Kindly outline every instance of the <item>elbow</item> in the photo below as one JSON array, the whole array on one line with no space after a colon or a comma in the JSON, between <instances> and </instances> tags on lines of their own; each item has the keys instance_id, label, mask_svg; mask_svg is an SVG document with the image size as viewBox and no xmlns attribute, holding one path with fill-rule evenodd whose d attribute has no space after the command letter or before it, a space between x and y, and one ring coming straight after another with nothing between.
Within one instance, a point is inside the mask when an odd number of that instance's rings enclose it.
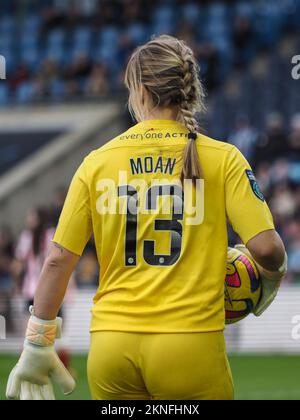
<instances>
[{"instance_id":1,"label":"elbow","mask_svg":"<svg viewBox=\"0 0 300 420\"><path fill-rule=\"evenodd\" d=\"M274 271L278 270L282 264L284 259L284 252L281 246L275 245L266 246L263 246L258 255L258 257L260 261L262 266L267 269Z\"/></svg>"},{"instance_id":2,"label":"elbow","mask_svg":"<svg viewBox=\"0 0 300 420\"><path fill-rule=\"evenodd\" d=\"M61 247L59 249L56 245L52 245L48 256L45 262L44 267L50 271L56 271L60 270L62 272L68 272L74 269L80 257L73 253L68 251Z\"/></svg>"},{"instance_id":3,"label":"elbow","mask_svg":"<svg viewBox=\"0 0 300 420\"><path fill-rule=\"evenodd\" d=\"M50 256L46 259L45 264L46 268L47 268L52 271L52 270L56 270L62 267L62 262L60 258L52 256Z\"/></svg>"},{"instance_id":4,"label":"elbow","mask_svg":"<svg viewBox=\"0 0 300 420\"><path fill-rule=\"evenodd\" d=\"M261 266L267 270L272 271L277 271L282 265L284 261L285 253L285 248L283 243L279 235L274 231L270 231L262 234L250 241L247 246L250 252L254 258Z\"/></svg>"}]
</instances>

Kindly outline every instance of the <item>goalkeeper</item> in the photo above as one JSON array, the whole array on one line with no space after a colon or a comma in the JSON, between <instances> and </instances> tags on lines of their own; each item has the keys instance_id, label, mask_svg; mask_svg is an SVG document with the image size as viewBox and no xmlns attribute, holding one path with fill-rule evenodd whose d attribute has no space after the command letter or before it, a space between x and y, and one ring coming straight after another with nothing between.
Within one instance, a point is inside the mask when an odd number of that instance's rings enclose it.
<instances>
[{"instance_id":1,"label":"goalkeeper","mask_svg":"<svg viewBox=\"0 0 300 420\"><path fill-rule=\"evenodd\" d=\"M233 385L225 345L224 281L227 252L227 218L246 246L243 251L252 255L261 273L263 294L254 314L261 315L274 300L287 267L284 245L276 232L271 214L248 163L238 150L231 145L210 139L199 132L194 112L203 110L203 90L198 75L198 65L191 49L183 42L168 36L161 36L138 48L130 59L126 73L126 84L130 92L129 105L139 123L86 158L73 178L54 238L50 253L44 265L35 297L21 358L11 374L7 386L7 398L34 399L54 399L51 380L57 381L66 395L73 391L75 383L58 358L54 348L55 339L60 335L61 321L56 318L71 274L93 232L100 266L99 287L94 299L91 327L91 346L88 361L88 379L93 399L107 400L229 400L234 398ZM187 201L189 188L200 197L196 211L204 205L204 217L196 217L191 224ZM121 211L106 211L107 191L111 193ZM168 215L162 200L167 195L172 199ZM120 185L119 174L128 173L128 184ZM138 186L143 180L149 188L144 197ZM138 212L141 202L148 211ZM110 180L107 188L102 186L103 180Z\"/></svg>"}]
</instances>

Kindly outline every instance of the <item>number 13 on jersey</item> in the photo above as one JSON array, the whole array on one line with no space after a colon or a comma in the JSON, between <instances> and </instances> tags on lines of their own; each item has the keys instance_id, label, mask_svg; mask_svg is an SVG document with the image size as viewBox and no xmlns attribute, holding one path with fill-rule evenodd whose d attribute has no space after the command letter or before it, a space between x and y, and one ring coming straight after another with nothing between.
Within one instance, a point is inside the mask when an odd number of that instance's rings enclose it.
<instances>
[{"instance_id":1,"label":"number 13 on jersey","mask_svg":"<svg viewBox=\"0 0 300 420\"><path fill-rule=\"evenodd\" d=\"M166 184L168 185L156 185L152 186L146 191L144 212L149 215L149 217L153 216L153 211L158 216L153 219L154 231L163 231L169 234L171 238L170 249L170 254L155 254L155 241L150 239L143 240L143 258L146 263L152 266L170 266L175 264L180 257L182 244L184 209L184 192L180 185ZM126 216L125 261L125 265L134 267L137 263L137 248L139 204L140 200L139 193L136 188L130 185L127 185L118 187L118 196L127 198ZM169 197L171 205L168 212L170 218L159 219L159 199L162 197Z\"/></svg>"}]
</instances>

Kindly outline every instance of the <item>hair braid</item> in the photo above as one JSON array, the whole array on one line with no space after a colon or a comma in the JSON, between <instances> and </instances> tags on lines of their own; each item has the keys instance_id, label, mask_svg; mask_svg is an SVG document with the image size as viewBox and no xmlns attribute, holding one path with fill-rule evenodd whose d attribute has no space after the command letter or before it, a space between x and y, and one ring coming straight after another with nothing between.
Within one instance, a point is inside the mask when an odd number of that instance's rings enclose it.
<instances>
[{"instance_id":1,"label":"hair braid","mask_svg":"<svg viewBox=\"0 0 300 420\"><path fill-rule=\"evenodd\" d=\"M195 103L197 100L197 88L199 84L195 62L192 51L187 46L182 53L183 85L182 92L182 101L180 107L181 118L184 124L190 133L197 134L199 129L198 123L195 117L194 112ZM181 176L182 183L186 179L191 179L195 185L197 179L200 179L202 175L196 142L194 137L190 137L184 151L183 166Z\"/></svg>"}]
</instances>

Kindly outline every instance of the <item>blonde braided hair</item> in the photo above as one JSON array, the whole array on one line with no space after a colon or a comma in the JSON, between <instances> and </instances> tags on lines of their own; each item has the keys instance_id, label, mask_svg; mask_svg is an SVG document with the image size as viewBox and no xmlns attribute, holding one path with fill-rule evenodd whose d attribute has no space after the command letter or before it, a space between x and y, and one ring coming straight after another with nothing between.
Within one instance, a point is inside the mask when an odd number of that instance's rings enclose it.
<instances>
[{"instance_id":1,"label":"blonde braided hair","mask_svg":"<svg viewBox=\"0 0 300 420\"><path fill-rule=\"evenodd\" d=\"M185 42L170 36L162 35L135 50L130 59L125 73L125 83L129 91L129 108L133 116L139 121L144 120L143 111L145 106L142 102L140 87L143 86L148 94L150 100L150 104L153 108L160 107L176 107L178 111L177 119L185 125L189 132L188 139L184 152L181 180L192 179L194 183L202 177L196 141L199 129L195 114L205 110L204 100L205 94L199 76L199 67L192 51Z\"/></svg>"},{"instance_id":2,"label":"blonde braided hair","mask_svg":"<svg viewBox=\"0 0 300 420\"><path fill-rule=\"evenodd\" d=\"M183 92L182 90L183 100L180 109L181 117L185 126L186 126L190 133L198 135L199 127L198 123L195 117L195 113L197 110L197 100L199 101L200 107L204 96L201 84L198 78L198 74L199 70L192 51L189 47L185 46L182 52L183 68L184 75L183 80ZM188 179L192 179L194 183L198 179L202 177L201 169L195 137L190 136L188 143L184 151L184 161L181 176L181 180ZM201 110L203 110L204 106L203 104Z\"/></svg>"}]
</instances>

